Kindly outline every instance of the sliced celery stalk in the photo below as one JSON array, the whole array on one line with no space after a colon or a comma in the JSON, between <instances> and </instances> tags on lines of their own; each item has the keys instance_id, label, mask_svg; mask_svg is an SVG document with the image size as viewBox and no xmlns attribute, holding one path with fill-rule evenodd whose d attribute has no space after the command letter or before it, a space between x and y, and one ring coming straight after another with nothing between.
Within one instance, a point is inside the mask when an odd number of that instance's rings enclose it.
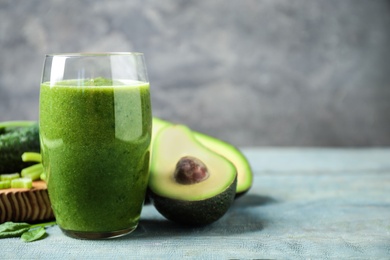
<instances>
[{"instance_id":1,"label":"sliced celery stalk","mask_svg":"<svg viewBox=\"0 0 390 260\"><path fill-rule=\"evenodd\" d=\"M21 175L23 177L24 177L28 174L39 172L42 173L43 171L43 166L40 162L39 164L36 164L23 169L22 168Z\"/></svg>"},{"instance_id":2,"label":"sliced celery stalk","mask_svg":"<svg viewBox=\"0 0 390 260\"><path fill-rule=\"evenodd\" d=\"M40 176L40 179L44 181L46 181L46 173L44 172L42 172Z\"/></svg>"},{"instance_id":3,"label":"sliced celery stalk","mask_svg":"<svg viewBox=\"0 0 390 260\"><path fill-rule=\"evenodd\" d=\"M33 181L40 180L40 177L42 173L42 171L34 171L36 172L31 172L24 175L23 177L25 178L29 178Z\"/></svg>"},{"instance_id":4,"label":"sliced celery stalk","mask_svg":"<svg viewBox=\"0 0 390 260\"><path fill-rule=\"evenodd\" d=\"M0 181L7 181L5 180L13 181L11 180L16 179L20 178L20 174L18 173L11 173L7 174L1 174L0 177Z\"/></svg>"},{"instance_id":5,"label":"sliced celery stalk","mask_svg":"<svg viewBox=\"0 0 390 260\"><path fill-rule=\"evenodd\" d=\"M0 181L0 189L6 189L11 188L11 180L2 180L4 181Z\"/></svg>"},{"instance_id":6,"label":"sliced celery stalk","mask_svg":"<svg viewBox=\"0 0 390 260\"><path fill-rule=\"evenodd\" d=\"M11 188L25 188L29 189L32 188L32 179L30 178L18 178L20 179L15 179L11 181Z\"/></svg>"},{"instance_id":7,"label":"sliced celery stalk","mask_svg":"<svg viewBox=\"0 0 390 260\"><path fill-rule=\"evenodd\" d=\"M25 162L42 162L42 158L40 153L34 152L24 152L22 155L22 161Z\"/></svg>"}]
</instances>

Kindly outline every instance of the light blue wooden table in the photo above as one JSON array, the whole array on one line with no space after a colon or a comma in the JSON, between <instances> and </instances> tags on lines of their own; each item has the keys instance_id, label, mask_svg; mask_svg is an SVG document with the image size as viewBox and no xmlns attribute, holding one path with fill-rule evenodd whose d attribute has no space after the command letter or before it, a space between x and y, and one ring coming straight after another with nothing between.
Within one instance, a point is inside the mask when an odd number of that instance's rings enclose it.
<instances>
[{"instance_id":1,"label":"light blue wooden table","mask_svg":"<svg viewBox=\"0 0 390 260\"><path fill-rule=\"evenodd\" d=\"M25 244L18 238L0 239L0 259L149 259L248 259L271 258L284 259L288 258L339 259L351 258L366 259L390 259L390 149L321 149L247 148L243 150L251 163L255 175L253 187L247 195L237 200L229 212L215 224L201 228L185 228L167 221L150 205L144 207L139 228L132 234L118 239L94 241L78 240L66 237L56 226L47 229L49 236L43 240Z\"/></svg>"}]
</instances>

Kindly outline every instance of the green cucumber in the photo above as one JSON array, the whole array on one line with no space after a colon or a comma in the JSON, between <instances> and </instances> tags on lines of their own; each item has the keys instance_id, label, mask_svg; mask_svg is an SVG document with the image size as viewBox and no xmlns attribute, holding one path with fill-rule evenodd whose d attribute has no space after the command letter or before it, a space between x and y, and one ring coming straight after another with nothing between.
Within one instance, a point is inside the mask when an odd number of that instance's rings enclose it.
<instances>
[{"instance_id":1,"label":"green cucumber","mask_svg":"<svg viewBox=\"0 0 390 260\"><path fill-rule=\"evenodd\" d=\"M4 132L3 134L0 134L0 173L6 173L19 172L23 169L35 163L33 162L24 162L22 159L22 154L25 152L40 152L39 127L37 122L31 123L24 125L18 120L18 124L11 122L6 122L0 123L0 129L12 128L12 130ZM20 127L16 127L19 123Z\"/></svg>"},{"instance_id":2,"label":"green cucumber","mask_svg":"<svg viewBox=\"0 0 390 260\"><path fill-rule=\"evenodd\" d=\"M21 127L25 127L30 126L36 123L35 121L3 121L5 122L0 122L0 135L3 134L7 133L12 132Z\"/></svg>"}]
</instances>

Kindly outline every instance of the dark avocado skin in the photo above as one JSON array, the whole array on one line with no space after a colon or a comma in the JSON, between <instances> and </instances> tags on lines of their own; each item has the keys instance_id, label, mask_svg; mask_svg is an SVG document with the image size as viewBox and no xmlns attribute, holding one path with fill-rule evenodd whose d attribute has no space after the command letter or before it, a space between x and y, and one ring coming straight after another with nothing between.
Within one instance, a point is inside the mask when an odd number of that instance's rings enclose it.
<instances>
[{"instance_id":1,"label":"dark avocado skin","mask_svg":"<svg viewBox=\"0 0 390 260\"><path fill-rule=\"evenodd\" d=\"M12 131L0 134L0 173L12 173L17 172L34 163L27 163L22 161L21 157L24 152L40 152L39 127L37 123L30 126L22 127Z\"/></svg>"},{"instance_id":2,"label":"dark avocado skin","mask_svg":"<svg viewBox=\"0 0 390 260\"><path fill-rule=\"evenodd\" d=\"M210 224L218 220L227 212L234 200L237 182L237 177L233 182L226 190L215 196L204 200L194 201L178 200L160 196L156 194L151 190L149 190L149 196L156 209L167 219L180 224L192 226L202 226Z\"/></svg>"}]
</instances>

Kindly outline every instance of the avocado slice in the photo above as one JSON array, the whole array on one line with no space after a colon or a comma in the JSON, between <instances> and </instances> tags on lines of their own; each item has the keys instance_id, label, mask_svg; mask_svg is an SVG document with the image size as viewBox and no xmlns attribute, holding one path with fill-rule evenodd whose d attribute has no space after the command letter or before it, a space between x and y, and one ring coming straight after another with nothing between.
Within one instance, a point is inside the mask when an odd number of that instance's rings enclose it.
<instances>
[{"instance_id":1,"label":"avocado slice","mask_svg":"<svg viewBox=\"0 0 390 260\"><path fill-rule=\"evenodd\" d=\"M237 170L237 181L236 198L240 197L247 192L251 188L253 181L253 174L249 163L247 159L238 148L228 143L221 140L199 132L192 131L193 134L198 141L204 146L213 151L223 156L234 164ZM172 123L154 116L153 119L152 145L159 130L167 126L172 125Z\"/></svg>"},{"instance_id":2,"label":"avocado slice","mask_svg":"<svg viewBox=\"0 0 390 260\"><path fill-rule=\"evenodd\" d=\"M188 225L206 225L212 223L222 217L227 211L234 200L237 183L237 174L236 169L232 163L222 156L210 150L197 141L189 128L183 125L167 125L160 130L155 137L153 144L153 150L148 189L151 200L154 205L159 212L168 219L175 222Z\"/></svg>"}]
</instances>

